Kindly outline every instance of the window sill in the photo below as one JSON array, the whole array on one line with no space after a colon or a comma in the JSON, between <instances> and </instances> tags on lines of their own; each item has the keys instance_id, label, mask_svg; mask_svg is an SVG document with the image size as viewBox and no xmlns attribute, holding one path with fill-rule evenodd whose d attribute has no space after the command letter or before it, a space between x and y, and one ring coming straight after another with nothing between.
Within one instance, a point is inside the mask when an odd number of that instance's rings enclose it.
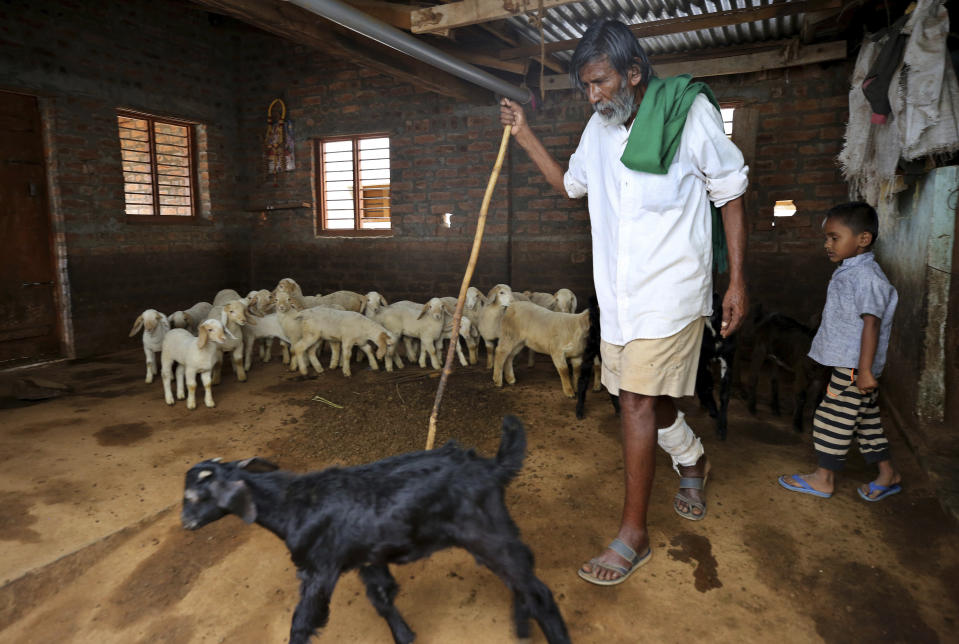
<instances>
[{"instance_id":1,"label":"window sill","mask_svg":"<svg viewBox=\"0 0 959 644\"><path fill-rule=\"evenodd\" d=\"M358 230L353 229L349 230L323 230L317 231L315 236L318 238L336 238L351 237L355 238L378 237L393 237L395 232L391 229L385 230Z\"/></svg>"},{"instance_id":2,"label":"window sill","mask_svg":"<svg viewBox=\"0 0 959 644\"><path fill-rule=\"evenodd\" d=\"M144 215L125 215L125 222L129 224L144 225L174 225L201 226L212 225L212 220L199 218L195 216L166 216Z\"/></svg>"}]
</instances>

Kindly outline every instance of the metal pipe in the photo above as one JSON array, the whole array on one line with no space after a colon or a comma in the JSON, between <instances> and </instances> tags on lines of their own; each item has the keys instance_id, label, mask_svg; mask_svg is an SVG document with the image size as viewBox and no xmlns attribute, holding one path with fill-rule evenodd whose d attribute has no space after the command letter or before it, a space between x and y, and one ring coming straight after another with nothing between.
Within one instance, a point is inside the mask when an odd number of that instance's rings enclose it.
<instances>
[{"instance_id":1,"label":"metal pipe","mask_svg":"<svg viewBox=\"0 0 959 644\"><path fill-rule=\"evenodd\" d=\"M463 62L421 41L406 33L336 0L286 0L292 3L399 51L497 94L525 104L532 100L532 93L527 89L518 87L476 67Z\"/></svg>"}]
</instances>

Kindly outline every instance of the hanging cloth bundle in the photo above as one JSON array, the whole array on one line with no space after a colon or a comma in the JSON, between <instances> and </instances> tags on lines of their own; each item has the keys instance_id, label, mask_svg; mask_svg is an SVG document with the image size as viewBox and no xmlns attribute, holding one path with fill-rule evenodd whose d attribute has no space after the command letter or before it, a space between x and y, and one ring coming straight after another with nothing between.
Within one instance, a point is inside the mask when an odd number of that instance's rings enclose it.
<instances>
[{"instance_id":1,"label":"hanging cloth bundle","mask_svg":"<svg viewBox=\"0 0 959 644\"><path fill-rule=\"evenodd\" d=\"M267 171L274 176L274 185L277 185L277 175L284 171L291 171L295 168L292 123L286 119L286 110L285 103L278 98L272 101L268 108L268 123L265 137L266 159ZM273 108L279 105L279 117L274 119Z\"/></svg>"}]
</instances>

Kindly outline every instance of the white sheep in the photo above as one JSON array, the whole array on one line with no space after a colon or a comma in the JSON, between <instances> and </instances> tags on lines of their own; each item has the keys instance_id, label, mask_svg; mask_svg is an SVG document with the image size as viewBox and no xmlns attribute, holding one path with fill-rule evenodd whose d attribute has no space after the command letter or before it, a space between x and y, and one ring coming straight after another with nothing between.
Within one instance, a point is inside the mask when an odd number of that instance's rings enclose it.
<instances>
[{"instance_id":1,"label":"white sheep","mask_svg":"<svg viewBox=\"0 0 959 644\"><path fill-rule=\"evenodd\" d=\"M175 312L169 316L170 322L172 328L184 328L188 330L192 333L195 333L199 324L208 317L209 312L213 305L208 302L203 301L197 303L185 310Z\"/></svg>"},{"instance_id":2,"label":"white sheep","mask_svg":"<svg viewBox=\"0 0 959 644\"><path fill-rule=\"evenodd\" d=\"M301 337L301 326L300 321L296 319L297 314L303 311L298 299L286 291L278 291L275 300L277 319L284 334L292 347ZM340 350L339 345L331 342L331 361L339 356ZM298 367L298 362L292 354L288 360L289 371L296 371ZM322 341L311 346L310 352L311 356L320 352ZM335 305L327 308L339 309Z\"/></svg>"},{"instance_id":3,"label":"white sheep","mask_svg":"<svg viewBox=\"0 0 959 644\"><path fill-rule=\"evenodd\" d=\"M470 287L467 292L461 319L460 336L465 339L469 354L469 364L478 364L478 346L480 335L476 326L478 322L480 309L486 298L474 287ZM453 316L458 301L458 297L443 297L442 300L447 309L449 316ZM444 329L444 339L449 339ZM462 350L458 348L458 354ZM468 325L463 323L468 321Z\"/></svg>"},{"instance_id":4,"label":"white sheep","mask_svg":"<svg viewBox=\"0 0 959 644\"><path fill-rule=\"evenodd\" d=\"M260 349L260 359L264 362L269 362L271 358L271 349L274 338L280 340L283 351L285 364L289 362L289 352L288 347L290 342L283 330L278 316L276 312L256 317L255 323L250 321L253 316L247 316L247 322L252 322L242 326L244 353L244 367L247 371L251 369L253 350L257 339L261 339L265 342Z\"/></svg>"},{"instance_id":5,"label":"white sheep","mask_svg":"<svg viewBox=\"0 0 959 644\"><path fill-rule=\"evenodd\" d=\"M332 307L336 305L347 311L362 312L366 302L366 297L358 293L347 290L341 290L325 295L315 295L312 306L321 306Z\"/></svg>"},{"instance_id":6,"label":"white sheep","mask_svg":"<svg viewBox=\"0 0 959 644\"><path fill-rule=\"evenodd\" d=\"M163 340L170 328L169 319L162 313L153 309L147 309L137 317L128 337L136 335L141 329L143 330L142 341L146 364L146 372L145 383L152 383L155 376L158 372L156 364L155 353L161 350Z\"/></svg>"},{"instance_id":7,"label":"white sheep","mask_svg":"<svg viewBox=\"0 0 959 644\"><path fill-rule=\"evenodd\" d=\"M184 382L187 388L187 408L191 410L196 409L196 374L200 375L205 391L204 401L206 406L211 408L215 406L212 394L212 372L220 357L222 344L229 339L229 333L218 320L208 319L198 326L198 336L194 336L186 329L174 329L167 333L162 343L161 362L165 401L169 405L175 405L172 389L173 364L176 363L177 394L175 398L182 400L184 396Z\"/></svg>"},{"instance_id":8,"label":"white sheep","mask_svg":"<svg viewBox=\"0 0 959 644\"><path fill-rule=\"evenodd\" d=\"M562 288L553 293L524 291L524 295L528 297L530 301L552 311L571 313L575 313L577 306L577 300L575 295L570 289ZM533 367L535 360L535 353L532 349L528 349L528 367Z\"/></svg>"},{"instance_id":9,"label":"white sheep","mask_svg":"<svg viewBox=\"0 0 959 644\"><path fill-rule=\"evenodd\" d=\"M262 316L271 313L274 309L273 293L270 290L263 289L250 291L245 298L248 305L248 312L253 315Z\"/></svg>"},{"instance_id":10,"label":"white sheep","mask_svg":"<svg viewBox=\"0 0 959 644\"><path fill-rule=\"evenodd\" d=\"M570 289L562 288L553 293L524 291L523 294L528 297L529 301L533 302L550 310L554 311L570 313L575 313L577 306L577 299L574 293Z\"/></svg>"},{"instance_id":11,"label":"white sheep","mask_svg":"<svg viewBox=\"0 0 959 644\"><path fill-rule=\"evenodd\" d=\"M215 296L213 302L214 307L223 305L231 301L242 299L242 296L236 291L232 289L220 289Z\"/></svg>"},{"instance_id":12,"label":"white sheep","mask_svg":"<svg viewBox=\"0 0 959 644\"><path fill-rule=\"evenodd\" d=\"M431 364L434 369L441 368L436 352L436 344L441 338L447 313L441 298L433 298L423 305L405 301L398 302L391 305L380 306L386 300L376 292L372 292L367 295L367 304L364 308L365 314L395 334L404 336L404 339L415 339L422 342L419 363L422 368L426 366L426 354L430 357ZM412 342L407 342L407 358L413 361L415 352L412 348ZM399 367L403 366L399 356L394 353L394 360Z\"/></svg>"},{"instance_id":13,"label":"white sheep","mask_svg":"<svg viewBox=\"0 0 959 644\"><path fill-rule=\"evenodd\" d=\"M538 352L550 355L561 379L564 394L568 397L574 397L590 324L588 310L575 314L550 311L531 302L512 302L502 317L499 340L495 353L493 380L496 385L502 387L504 376L507 383L514 384L513 359L525 345ZM567 359L574 370L571 384Z\"/></svg>"},{"instance_id":14,"label":"white sheep","mask_svg":"<svg viewBox=\"0 0 959 644\"><path fill-rule=\"evenodd\" d=\"M295 358L298 362L300 373L306 376L308 372L306 357L319 374L323 371L322 367L312 349L321 342L326 341L339 348L339 356L334 349L330 364L330 369L335 369L339 361L344 376L350 377L350 357L354 346L358 347L366 354L371 369L378 370L377 358L384 359L386 371L392 371L392 358L398 336L371 319L355 311L346 311L320 307L313 307L296 315L295 319L300 323L300 338L293 346L291 361ZM375 356L369 345L370 341L376 345L377 351Z\"/></svg>"},{"instance_id":15,"label":"white sheep","mask_svg":"<svg viewBox=\"0 0 959 644\"><path fill-rule=\"evenodd\" d=\"M500 323L507 307L515 300L515 295L509 286L504 284L498 284L491 289L477 315L476 327L484 342L487 353L487 368L492 368L495 348L494 342L499 338L500 328Z\"/></svg>"},{"instance_id":16,"label":"white sheep","mask_svg":"<svg viewBox=\"0 0 959 644\"><path fill-rule=\"evenodd\" d=\"M247 324L256 326L255 318L247 315L246 299L239 298L228 302L220 306L213 306L208 315L208 319L213 319L219 321L229 334L221 346L222 352L231 354L233 368L238 380L242 382L247 381L247 376L244 366L244 345L242 328ZM218 385L221 381L222 354L213 371L213 382Z\"/></svg>"}]
</instances>

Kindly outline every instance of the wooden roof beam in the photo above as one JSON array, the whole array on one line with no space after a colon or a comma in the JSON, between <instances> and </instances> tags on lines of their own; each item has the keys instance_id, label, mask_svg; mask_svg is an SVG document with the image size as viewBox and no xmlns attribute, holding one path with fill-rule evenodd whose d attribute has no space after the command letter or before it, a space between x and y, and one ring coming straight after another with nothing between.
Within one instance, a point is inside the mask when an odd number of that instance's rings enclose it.
<instances>
[{"instance_id":1,"label":"wooden roof beam","mask_svg":"<svg viewBox=\"0 0 959 644\"><path fill-rule=\"evenodd\" d=\"M650 61L658 76L671 76L688 73L697 78L713 76L748 73L844 59L847 57L847 41L838 41L807 46L796 46L796 41L788 41L789 44L780 44L775 49L766 51L754 51L745 53L739 48L706 51L699 55L656 57L651 57ZM545 76L544 87L548 90L562 90L571 88L568 74Z\"/></svg>"},{"instance_id":2,"label":"wooden roof beam","mask_svg":"<svg viewBox=\"0 0 959 644\"><path fill-rule=\"evenodd\" d=\"M752 22L802 13L824 11L840 8L840 0L804 0L792 1L780 0L771 4L756 8L737 9L712 13L640 23L630 26L630 30L639 38L658 36L727 26ZM521 58L538 54L540 50L539 44L501 50L499 54L502 59ZM580 39L568 40L546 43L545 52L550 53L574 49Z\"/></svg>"},{"instance_id":3,"label":"wooden roof beam","mask_svg":"<svg viewBox=\"0 0 959 644\"><path fill-rule=\"evenodd\" d=\"M536 11L540 8L540 0L461 0L447 4L412 10L410 16L413 33L427 33L446 30L508 18L519 14ZM546 9L576 2L582 0L542 0L542 9Z\"/></svg>"}]
</instances>

